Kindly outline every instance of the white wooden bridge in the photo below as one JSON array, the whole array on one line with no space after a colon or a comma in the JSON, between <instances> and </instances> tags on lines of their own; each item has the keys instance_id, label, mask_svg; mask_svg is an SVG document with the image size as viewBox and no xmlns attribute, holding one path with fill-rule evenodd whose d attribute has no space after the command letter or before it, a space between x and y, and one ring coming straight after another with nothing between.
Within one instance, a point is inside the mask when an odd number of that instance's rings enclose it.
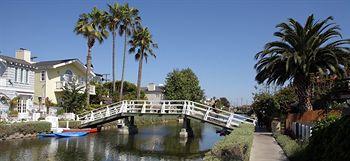
<instances>
[{"instance_id":1,"label":"white wooden bridge","mask_svg":"<svg viewBox=\"0 0 350 161\"><path fill-rule=\"evenodd\" d=\"M243 123L254 124L255 126L256 120L247 117L223 110L218 109L205 105L196 102L184 100L163 100L159 101L139 100L126 100L119 102L108 105L88 112L83 113L77 116L77 119L81 121L81 128L92 127L96 127L103 124L123 118L132 116L147 115L172 115L183 116L192 119L196 119L217 126L221 127L228 130L233 130L233 128L238 126Z\"/></svg>"}]
</instances>

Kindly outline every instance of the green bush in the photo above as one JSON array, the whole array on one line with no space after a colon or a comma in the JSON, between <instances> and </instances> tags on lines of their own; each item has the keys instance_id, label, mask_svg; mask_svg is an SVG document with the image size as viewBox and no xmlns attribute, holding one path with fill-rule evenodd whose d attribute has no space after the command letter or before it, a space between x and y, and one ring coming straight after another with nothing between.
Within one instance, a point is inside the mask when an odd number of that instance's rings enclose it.
<instances>
[{"instance_id":1,"label":"green bush","mask_svg":"<svg viewBox=\"0 0 350 161\"><path fill-rule=\"evenodd\" d=\"M69 121L69 128L71 128L75 129L79 128L79 127L81 124L81 122L79 121ZM66 128L67 121L59 121L59 127L62 128Z\"/></svg>"},{"instance_id":2,"label":"green bush","mask_svg":"<svg viewBox=\"0 0 350 161\"><path fill-rule=\"evenodd\" d=\"M313 133L316 133L321 130L327 127L333 123L340 119L341 118L337 115L333 114L334 115L329 115L325 118L320 121L317 121L313 128L312 127Z\"/></svg>"},{"instance_id":3,"label":"green bush","mask_svg":"<svg viewBox=\"0 0 350 161\"><path fill-rule=\"evenodd\" d=\"M299 155L302 152L303 148L304 147L299 144L294 140L289 137L290 136L279 134L274 134L274 136L276 140L283 150L287 156L290 160L299 160L297 159Z\"/></svg>"},{"instance_id":4,"label":"green bush","mask_svg":"<svg viewBox=\"0 0 350 161\"><path fill-rule=\"evenodd\" d=\"M9 124L0 124L0 138L4 138L16 133L25 134L31 134L43 132L49 132L51 128L51 124L49 122L45 122L39 121L41 122L35 121L37 122L24 122Z\"/></svg>"},{"instance_id":5,"label":"green bush","mask_svg":"<svg viewBox=\"0 0 350 161\"><path fill-rule=\"evenodd\" d=\"M329 124L329 125L314 131L312 137L311 137L308 145L305 149L303 160L308 161L341 161L350 160L350 155L349 151L350 147L350 116L344 116L343 118L337 119L332 123Z\"/></svg>"},{"instance_id":6,"label":"green bush","mask_svg":"<svg viewBox=\"0 0 350 161\"><path fill-rule=\"evenodd\" d=\"M243 161L247 161L249 160L250 152L252 146L253 138L254 126L246 124L242 124L242 125L235 129L230 134L226 136L213 146L213 147L210 151L205 154L205 156L204 160L212 161L215 160L228 160Z\"/></svg>"}]
</instances>

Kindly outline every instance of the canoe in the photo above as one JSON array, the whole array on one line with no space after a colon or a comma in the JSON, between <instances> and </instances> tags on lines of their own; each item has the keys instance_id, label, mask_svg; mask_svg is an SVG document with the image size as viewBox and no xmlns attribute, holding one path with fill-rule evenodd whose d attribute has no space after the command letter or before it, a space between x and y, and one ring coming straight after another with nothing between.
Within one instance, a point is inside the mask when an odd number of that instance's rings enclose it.
<instances>
[{"instance_id":1,"label":"canoe","mask_svg":"<svg viewBox=\"0 0 350 161\"><path fill-rule=\"evenodd\" d=\"M36 136L43 137L56 137L56 133L41 133Z\"/></svg>"},{"instance_id":2,"label":"canoe","mask_svg":"<svg viewBox=\"0 0 350 161\"><path fill-rule=\"evenodd\" d=\"M98 132L97 128L88 128L84 129L66 129L62 131L64 132L83 132L94 133Z\"/></svg>"},{"instance_id":3,"label":"canoe","mask_svg":"<svg viewBox=\"0 0 350 161\"><path fill-rule=\"evenodd\" d=\"M61 133L56 133L55 135L58 137L74 137L83 136L88 134L88 132L65 132Z\"/></svg>"}]
</instances>

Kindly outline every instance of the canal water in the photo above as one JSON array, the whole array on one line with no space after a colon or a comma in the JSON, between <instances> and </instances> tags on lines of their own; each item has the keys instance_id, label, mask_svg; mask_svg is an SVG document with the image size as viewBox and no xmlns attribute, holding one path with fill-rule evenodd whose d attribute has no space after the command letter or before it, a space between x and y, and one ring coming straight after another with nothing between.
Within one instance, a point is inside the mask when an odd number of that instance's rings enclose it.
<instances>
[{"instance_id":1,"label":"canal water","mask_svg":"<svg viewBox=\"0 0 350 161\"><path fill-rule=\"evenodd\" d=\"M190 160L202 160L204 155L221 137L216 133L216 129L210 125L199 123L192 123L194 134L194 138L185 140L179 138L179 132L182 125L160 125L139 127L139 133L135 135L118 135L115 129L103 131L99 133L91 134L83 137L61 138L45 138L25 139L5 141L0 141L0 161L5 161L9 160L18 161L26 160L41 161L75 161L79 160L86 161L102 161L117 160L124 161L128 160L135 161L160 161L181 160L185 161Z\"/></svg>"}]
</instances>

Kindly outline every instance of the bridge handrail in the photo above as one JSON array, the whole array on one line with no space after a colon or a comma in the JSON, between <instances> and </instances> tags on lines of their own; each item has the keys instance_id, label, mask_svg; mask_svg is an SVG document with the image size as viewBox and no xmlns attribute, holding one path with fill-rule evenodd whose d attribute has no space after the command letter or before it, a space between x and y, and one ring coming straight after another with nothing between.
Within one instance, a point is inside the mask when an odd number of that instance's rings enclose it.
<instances>
[{"instance_id":1,"label":"bridge handrail","mask_svg":"<svg viewBox=\"0 0 350 161\"><path fill-rule=\"evenodd\" d=\"M78 114L79 117L83 115L90 114L92 112L94 112L99 111L108 107L113 106L120 104L122 104L123 101L118 101L120 102L116 102L111 104L105 105L95 109L88 111Z\"/></svg>"},{"instance_id":2,"label":"bridge handrail","mask_svg":"<svg viewBox=\"0 0 350 161\"><path fill-rule=\"evenodd\" d=\"M200 119L208 120L207 119L218 122L221 124L224 124L228 127L232 125L238 125L237 122L242 123L250 123L255 124L256 120L248 117L230 112L225 110L214 108L210 106L202 104L197 102L185 100L124 100L118 102L103 106L99 108L79 114L77 118L82 120L82 124L93 121L96 119L102 119L111 116L111 113L113 113L112 115L123 113L160 113L173 113L175 109L177 111L173 114L187 115L195 117L200 117ZM157 108L153 108L155 104Z\"/></svg>"}]
</instances>

